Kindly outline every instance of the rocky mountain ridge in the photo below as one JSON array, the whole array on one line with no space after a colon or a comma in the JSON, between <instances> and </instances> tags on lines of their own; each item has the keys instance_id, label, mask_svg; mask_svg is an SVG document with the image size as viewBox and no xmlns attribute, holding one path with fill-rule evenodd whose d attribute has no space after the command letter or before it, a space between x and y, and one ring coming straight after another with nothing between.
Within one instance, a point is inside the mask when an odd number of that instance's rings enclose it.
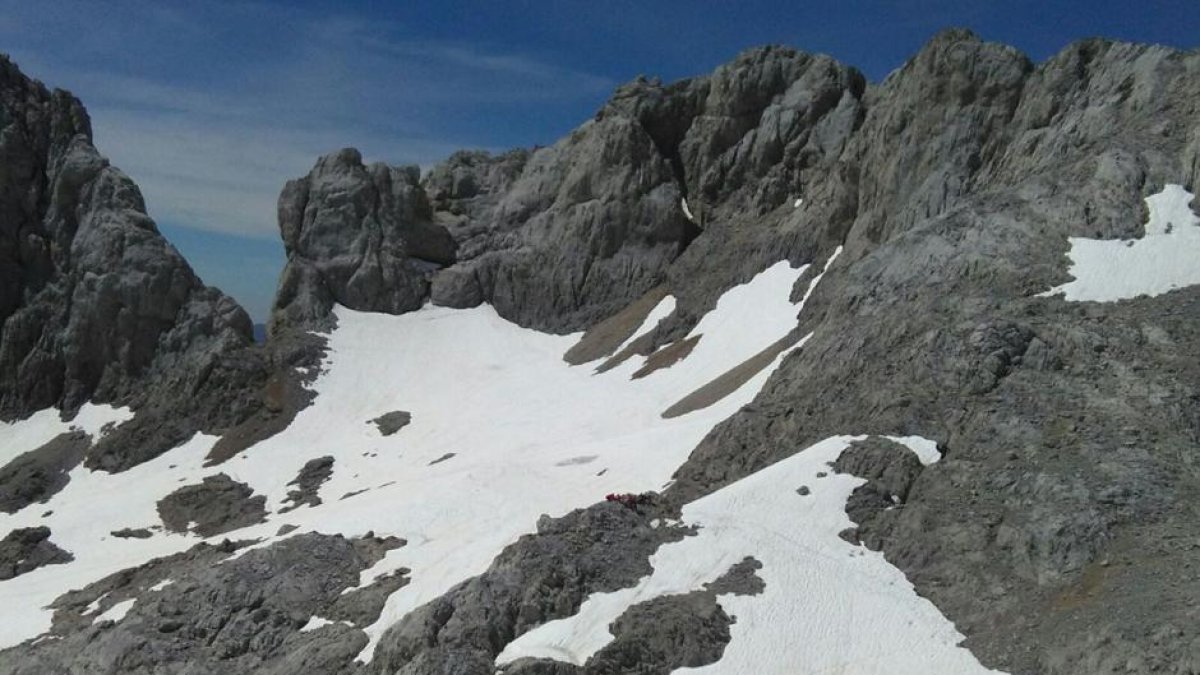
<instances>
[{"instance_id":1,"label":"rocky mountain ridge","mask_svg":"<svg viewBox=\"0 0 1200 675\"><path fill-rule=\"evenodd\" d=\"M506 320L558 334L597 327L646 296L676 298L674 309L631 353L647 356L663 347L684 354L670 367L687 367L683 338L726 290L779 260L816 264L795 286L803 294L808 281L840 250L798 319L804 348L790 352L753 403L711 430L662 497L664 514L838 433L918 435L939 440L945 457L923 470L898 462L895 475L859 467L872 482L848 507L859 531L846 534L883 553L967 636L967 645L985 665L1016 673L1178 672L1200 669L1196 386L1200 290L1188 288L1113 303L1075 303L1041 294L1068 280L1065 255L1071 238L1137 239L1147 218L1143 199L1175 183L1195 193L1200 175L1200 53L1098 40L1079 41L1042 64L964 31L942 32L883 83L827 58L776 47L750 50L708 76L667 85L643 78L620 88L592 120L549 148L490 155L458 153L421 179L410 170L363 164L347 149L319 160L312 174L288 185L280 199L280 225L289 254L266 348L249 347L249 324L235 304L201 285L147 222L135 189L87 143L86 115L66 94L48 94L8 69L4 156L36 158L28 171L7 171L9 223L19 223L2 249L20 263L3 287L12 309L0 335L13 375L0 393L6 416L50 405L71 409L88 400L130 403L151 429L169 413L177 394L154 404L131 393L134 382L164 382L160 390L199 392L221 410L177 422L179 430L233 427L222 456L231 456L286 424L305 401L295 380L278 379L278 363L313 365L321 347L301 336L304 329L330 330L333 305L399 314L427 300L450 308L488 303ZM509 592L479 592L478 581L455 590L388 634L368 672L491 672L491 656L501 647L480 617L513 611ZM88 307L107 309L114 347L77 359L78 342L31 338L22 317L36 312L62 312L54 298L84 293L59 322L89 326ZM105 468L125 468L164 450L120 428L89 452ZM0 654L0 663L18 664L34 653L39 662L103 673L71 645L24 646ZM108 282L91 280L89 256L133 250L94 269L135 269ZM354 672L348 648L331 646L319 672ZM20 373L47 360L64 364L46 386ZM639 320L607 322L612 350L634 334ZM514 664L514 672L577 672L551 663ZM582 528L591 535L610 527L646 527L607 518ZM503 580L520 543L487 574ZM604 553L641 567L647 552ZM21 128L16 112L33 100L34 122ZM650 642L670 639L667 625L645 628ZM353 628L325 638L359 643ZM83 254L54 260L63 245Z\"/></svg>"}]
</instances>

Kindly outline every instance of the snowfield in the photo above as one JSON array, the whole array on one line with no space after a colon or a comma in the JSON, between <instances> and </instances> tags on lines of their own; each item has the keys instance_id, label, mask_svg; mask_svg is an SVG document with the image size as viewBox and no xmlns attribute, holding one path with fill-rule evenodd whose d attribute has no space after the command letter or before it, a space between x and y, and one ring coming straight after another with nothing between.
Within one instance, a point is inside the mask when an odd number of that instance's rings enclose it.
<instances>
[{"instance_id":1,"label":"snowfield","mask_svg":"<svg viewBox=\"0 0 1200 675\"><path fill-rule=\"evenodd\" d=\"M1074 280L1040 295L1062 294L1067 301L1090 301L1109 302L1141 296L1157 296L1175 289L1200 283L1200 220L1188 206L1195 197L1180 185L1168 183L1161 192L1146 198L1149 214L1144 238L1131 240L1100 240L1073 237L1069 239L1071 248L1068 254L1072 262L1069 271Z\"/></svg>"},{"instance_id":2,"label":"snowfield","mask_svg":"<svg viewBox=\"0 0 1200 675\"><path fill-rule=\"evenodd\" d=\"M502 319L488 305L464 311L433 307L398 316L337 309L338 328L328 336L328 354L313 385L317 399L283 432L216 467L202 466L216 438L200 434L163 456L117 475L74 468L69 484L49 501L0 518L0 531L47 524L53 542L75 555L75 562L44 567L0 584L0 649L36 637L50 628L50 601L116 571L192 547L201 537L161 531L155 503L174 490L222 472L267 497L268 521L213 538L261 539L260 547L306 531L402 537L408 541L362 575L362 583L407 566L412 582L391 595L359 658L368 662L383 631L410 611L442 595L455 584L483 572L505 546L535 529L539 515L557 516L602 500L607 493L660 490L709 430L753 399L789 349L727 396L704 408L668 420L661 413L678 400L762 351L792 331L804 302L789 303L790 290L804 271L782 261L727 292L691 333L702 337L684 360L636 380L630 376L645 363L640 356L600 375L589 365L570 367L561 357L579 338L525 330ZM721 596L720 601L737 619L725 657L708 672L783 672L760 660L764 651L849 672L899 672L910 663L921 672L981 672L969 653L954 646L961 637L880 555L849 545L835 534L851 524L843 512L846 497L860 480L847 476L812 477L850 441L839 436L687 506L684 517L702 528L699 535L662 548L654 558L655 572L633 589L590 599L578 617L547 625L520 639L511 649L553 649L578 661L605 641L605 618L637 599L690 590L750 554L762 561L766 592L754 597ZM66 428L52 410L0 428L4 459L35 448ZM322 504L281 513L291 482L307 460L334 456L332 477L319 488ZM93 406L76 422L92 435L129 418L128 412ZM369 420L397 409L411 413L411 423L386 438ZM651 329L675 307L669 295L651 312L635 336ZM149 539L120 539L109 532L126 527L156 528ZM932 445L902 438L928 462ZM117 620L131 602L98 618ZM285 536L275 535L284 524L299 527ZM813 488L806 498L795 493L801 483ZM308 630L327 621L314 616Z\"/></svg>"}]
</instances>

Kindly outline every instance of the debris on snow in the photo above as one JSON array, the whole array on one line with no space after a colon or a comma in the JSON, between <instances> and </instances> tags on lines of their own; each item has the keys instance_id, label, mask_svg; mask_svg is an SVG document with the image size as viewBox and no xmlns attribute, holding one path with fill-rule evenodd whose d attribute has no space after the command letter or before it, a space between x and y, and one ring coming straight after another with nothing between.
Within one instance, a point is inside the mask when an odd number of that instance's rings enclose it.
<instances>
[{"instance_id":1,"label":"debris on snow","mask_svg":"<svg viewBox=\"0 0 1200 675\"><path fill-rule=\"evenodd\" d=\"M93 624L95 624L106 621L118 622L122 620L132 608L136 602L136 598L131 598L119 602L110 607L110 608L93 619Z\"/></svg>"}]
</instances>

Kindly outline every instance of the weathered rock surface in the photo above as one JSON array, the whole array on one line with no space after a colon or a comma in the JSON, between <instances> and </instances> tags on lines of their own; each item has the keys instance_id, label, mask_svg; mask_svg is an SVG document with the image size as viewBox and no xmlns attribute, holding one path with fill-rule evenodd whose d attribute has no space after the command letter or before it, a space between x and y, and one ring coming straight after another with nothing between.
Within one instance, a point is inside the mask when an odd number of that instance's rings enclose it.
<instances>
[{"instance_id":1,"label":"weathered rock surface","mask_svg":"<svg viewBox=\"0 0 1200 675\"><path fill-rule=\"evenodd\" d=\"M642 79L620 88L594 120L553 146L534 150L515 179L516 162L511 154L491 159L474 156L469 164L457 157L433 172L425 184L443 197L463 224L451 229L460 243L459 263L434 277L433 301L457 307L490 302L501 315L524 325L561 332L585 328L611 315L668 279L686 280L669 286L681 301L680 321L695 320L729 284L742 282L779 257L778 239L796 239L795 232L729 226L722 214L769 212L795 194L806 177L830 171L862 114L863 76L831 60L777 47L751 51L709 76L669 85ZM469 200L456 201L444 173L460 176L474 171ZM701 228L715 231L695 252L690 247ZM695 223L682 208L685 198Z\"/></svg>"},{"instance_id":2,"label":"weathered rock surface","mask_svg":"<svg viewBox=\"0 0 1200 675\"><path fill-rule=\"evenodd\" d=\"M914 453L893 441L878 437L871 437L851 445L834 464L833 470L866 479L867 483L856 488L847 501L846 512L857 525L853 532L847 534L854 542L860 542L873 550L880 550L900 516L899 510L907 499L914 483L924 468Z\"/></svg>"},{"instance_id":3,"label":"weathered rock surface","mask_svg":"<svg viewBox=\"0 0 1200 675\"><path fill-rule=\"evenodd\" d=\"M269 343L236 353L236 360L244 375L244 383L232 391L231 410L239 412L240 421L236 425L226 428L224 434L212 447L207 458L207 465L216 465L228 460L257 443L282 431L294 420L296 415L313 401L316 393L308 387L319 374L326 347L325 338L298 329L276 332ZM138 430L137 419L117 429L123 432L129 425ZM218 384L218 391L228 390L224 384ZM102 444L111 442L106 437Z\"/></svg>"},{"instance_id":4,"label":"weathered rock surface","mask_svg":"<svg viewBox=\"0 0 1200 675\"><path fill-rule=\"evenodd\" d=\"M56 600L52 639L0 652L0 671L17 675L39 675L50 672L95 673L308 673L350 673L356 670L351 661L368 641L361 628L378 616L379 602L373 615L363 614L353 626L335 622L308 632L299 632L313 616L329 617L344 600L343 590L355 592L361 572L377 562L387 550L400 544L397 540L354 539L312 533L295 536L229 561L228 556L246 543L200 544L188 551L115 574ZM88 606L96 601L101 612L129 598L137 600L121 621L93 623L96 615L87 613ZM338 614L337 622L349 618Z\"/></svg>"},{"instance_id":5,"label":"weathered rock surface","mask_svg":"<svg viewBox=\"0 0 1200 675\"><path fill-rule=\"evenodd\" d=\"M296 488L288 491L287 501L291 503L280 511L282 512L290 511L302 505L316 506L322 503L318 493L321 485L329 479L333 472L334 458L330 456L324 456L307 461L294 480L287 484Z\"/></svg>"},{"instance_id":6,"label":"weathered rock surface","mask_svg":"<svg viewBox=\"0 0 1200 675\"><path fill-rule=\"evenodd\" d=\"M321 349L266 348L253 346L250 319L232 299L203 284L176 250L158 233L135 184L93 148L89 117L80 102L62 90L51 91L24 76L6 57L0 59L0 419L17 419L45 407L59 407L68 418L86 401L132 407L138 414L86 451L88 467L118 472L162 453L201 430L219 434L262 416L273 416L265 389L271 376L318 362Z\"/></svg>"},{"instance_id":7,"label":"weathered rock surface","mask_svg":"<svg viewBox=\"0 0 1200 675\"><path fill-rule=\"evenodd\" d=\"M412 417L409 412L399 410L386 413L369 421L376 426L382 436L389 436L396 433L411 422Z\"/></svg>"},{"instance_id":8,"label":"weathered rock surface","mask_svg":"<svg viewBox=\"0 0 1200 675\"><path fill-rule=\"evenodd\" d=\"M91 444L91 438L82 432L72 432L59 435L41 447L18 456L0 468L0 511L14 513L35 502L44 502L65 487L69 481L69 471L80 464Z\"/></svg>"},{"instance_id":9,"label":"weathered rock surface","mask_svg":"<svg viewBox=\"0 0 1200 675\"><path fill-rule=\"evenodd\" d=\"M863 532L968 636L966 643L987 665L1019 673L1091 673L1155 667L1180 674L1195 667L1199 642L1193 609L1200 600L1191 541L1200 526L1192 498L1200 487L1193 450L1200 433L1195 396L1200 370L1188 355L1200 347L1196 322L1200 288L1109 304L1075 304L1035 295L1065 281L1067 237L1136 237L1145 218L1142 199L1172 181L1194 187L1200 54L1095 40L1080 42L1036 67L1011 48L981 42L965 31L942 33L910 62L864 96L865 116L839 159L844 169L812 184L794 218L825 203L850 207L821 216L825 227L846 249L814 294L799 321L812 340L785 360L753 403L715 429L684 465L669 496L684 502L836 433L916 434L940 441L947 457L919 473L889 524L872 518Z\"/></svg>"},{"instance_id":10,"label":"weathered rock surface","mask_svg":"<svg viewBox=\"0 0 1200 675\"><path fill-rule=\"evenodd\" d=\"M244 311L225 295L203 285L177 251L163 239L148 216L140 192L128 177L112 166L92 147L89 117L80 102L64 91L52 91L22 75L10 61L0 58L0 260L0 416L10 419L53 405L71 412L87 400L125 402L141 400L135 383L148 371L169 372L178 382L199 382L223 352L250 343L250 322Z\"/></svg>"},{"instance_id":11,"label":"weathered rock surface","mask_svg":"<svg viewBox=\"0 0 1200 675\"><path fill-rule=\"evenodd\" d=\"M74 557L71 553L60 548L50 541L51 532L48 527L37 527L16 529L8 533L0 542L0 581L8 580L31 571L45 565L59 564L72 561Z\"/></svg>"},{"instance_id":12,"label":"weathered rock surface","mask_svg":"<svg viewBox=\"0 0 1200 675\"><path fill-rule=\"evenodd\" d=\"M279 201L279 224L288 258L276 297L268 333L273 335L288 327L327 330L333 326L330 313L335 303L357 310L397 313L418 309L429 295L429 276L436 270L455 261L455 243L446 230L432 222L433 213L419 179L418 167L391 167L381 163L365 166L357 150L345 149L321 158L307 177L287 182Z\"/></svg>"},{"instance_id":13,"label":"weathered rock surface","mask_svg":"<svg viewBox=\"0 0 1200 675\"><path fill-rule=\"evenodd\" d=\"M698 667L718 662L730 638L729 626L736 622L717 602L717 596L723 594L754 595L762 592L764 585L756 573L762 564L752 558L746 558L703 589L683 594L661 596L633 605L608 627L614 638L580 666L549 659L520 659L503 668L504 675L614 675L624 673L668 674L684 667Z\"/></svg>"},{"instance_id":14,"label":"weathered rock surface","mask_svg":"<svg viewBox=\"0 0 1200 675\"><path fill-rule=\"evenodd\" d=\"M166 529L176 532L194 532L204 537L209 537L264 521L266 516L265 496L254 496L251 487L235 481L225 474L221 473L204 478L201 483L182 487L160 500L157 505L159 515Z\"/></svg>"},{"instance_id":15,"label":"weathered rock surface","mask_svg":"<svg viewBox=\"0 0 1200 675\"><path fill-rule=\"evenodd\" d=\"M418 609L387 630L379 644L368 672L420 675L449 672L488 675L495 672L494 659L512 639L546 621L573 614L590 593L611 591L630 586L653 570L647 560L660 544L680 539L688 532L683 528L651 527L652 513L641 514L612 502L604 502L557 519L542 517L536 534L525 536L505 549L484 574L457 586L441 598Z\"/></svg>"}]
</instances>

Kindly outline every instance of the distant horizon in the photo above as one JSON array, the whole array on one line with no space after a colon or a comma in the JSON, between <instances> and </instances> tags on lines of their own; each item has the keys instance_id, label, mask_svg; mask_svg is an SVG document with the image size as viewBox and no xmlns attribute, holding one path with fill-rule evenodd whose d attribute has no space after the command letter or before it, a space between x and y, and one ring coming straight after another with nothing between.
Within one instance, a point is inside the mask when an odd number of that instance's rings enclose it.
<instances>
[{"instance_id":1,"label":"distant horizon","mask_svg":"<svg viewBox=\"0 0 1200 675\"><path fill-rule=\"evenodd\" d=\"M1039 64L1071 43L1092 37L1193 49L1200 45L1200 15L1193 2L1176 0L1131 4L1112 1L1045 3L930 0L882 3L860 1L796 4L764 0L696 9L694 3L665 2L647 6L627 0L604 3L447 3L436 6L367 8L320 2L207 3L188 7L164 6L142 0L119 0L100 7L78 0L57 0L36 5L0 0L0 46L27 75L77 95L91 113L97 148L141 186L151 217L205 281L236 298L258 324L266 322L284 257L273 210L285 181L305 174L320 156L342 147L358 147L368 159L428 168L460 149L502 150L551 144L594 114L617 86L642 74L670 81L704 75L744 50L770 43L828 55L858 69L876 83L901 66L937 32L956 27L970 29L986 41L1010 44Z\"/></svg>"}]
</instances>

